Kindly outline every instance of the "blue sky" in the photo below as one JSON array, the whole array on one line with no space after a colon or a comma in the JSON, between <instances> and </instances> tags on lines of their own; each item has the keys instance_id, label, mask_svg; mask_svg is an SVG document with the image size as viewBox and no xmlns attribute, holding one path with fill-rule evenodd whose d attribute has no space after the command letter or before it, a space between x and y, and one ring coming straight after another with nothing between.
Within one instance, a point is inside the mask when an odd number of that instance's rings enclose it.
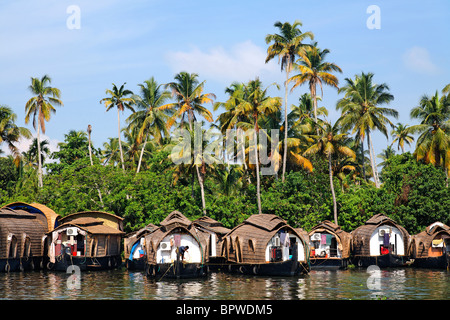
<instances>
[{"instance_id":1,"label":"blue sky","mask_svg":"<svg viewBox=\"0 0 450 320\"><path fill-rule=\"evenodd\" d=\"M109 137L117 137L117 111L107 112L99 102L113 83L120 85L125 82L128 89L138 92L137 85L153 75L160 84L172 81L175 74L181 71L197 72L201 81L206 80L205 91L215 93L218 101L225 101L224 89L234 81L246 82L258 76L266 86L276 81L282 86L285 75L281 72L277 59L265 64L267 46L264 39L267 34L276 32L274 21L293 22L299 19L303 24L302 31L312 31L320 47L329 49L328 61L335 62L344 72L338 75L341 85L345 78L364 72L373 72L375 82L388 84L395 100L389 105L400 112L399 122L413 124L408 114L423 94L433 94L450 82L450 4L449 0L419 1L369 1L365 0L341 1L148 1L141 0L129 1L42 0L38 1L1 0L0 8L0 104L10 106L18 116L17 123L34 131L31 124L24 124L24 105L31 95L27 88L31 77L51 76L53 85L61 90L64 104L46 125L46 135L54 148L69 130L85 130L90 123L93 129L92 136L95 147L100 147ZM334 88L325 88L322 105L329 109L329 119L333 122L339 117L334 107L339 96ZM366 22L371 14L365 11L371 4L380 7L381 29L367 29ZM75 4L80 10L80 29L69 29L66 23L71 15L66 8ZM379 153L391 142L379 133L374 133L375 153ZM306 85L289 94L289 104L297 102L300 95L309 90ZM284 97L284 90L272 90L270 94ZM127 111L121 116L123 125L131 112ZM21 147L26 150L28 141L22 141Z\"/></svg>"}]
</instances>

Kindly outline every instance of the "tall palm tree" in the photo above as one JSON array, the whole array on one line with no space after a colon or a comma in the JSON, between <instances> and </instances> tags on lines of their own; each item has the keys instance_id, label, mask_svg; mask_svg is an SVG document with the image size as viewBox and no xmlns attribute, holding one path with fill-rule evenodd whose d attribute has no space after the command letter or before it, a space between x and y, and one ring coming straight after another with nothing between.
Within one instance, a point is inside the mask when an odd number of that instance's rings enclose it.
<instances>
[{"instance_id":1,"label":"tall palm tree","mask_svg":"<svg viewBox=\"0 0 450 320\"><path fill-rule=\"evenodd\" d=\"M411 129L407 126L409 125L404 125L401 123L397 123L394 128L391 132L391 134L394 138L391 144L391 146L395 143L397 142L397 147L398 151L401 147L402 153L404 153L404 145L405 143L409 145L414 141L414 137L410 134Z\"/></svg>"},{"instance_id":2,"label":"tall palm tree","mask_svg":"<svg viewBox=\"0 0 450 320\"><path fill-rule=\"evenodd\" d=\"M104 103L107 111L111 110L114 106L117 107L118 117L118 137L119 147L122 169L125 170L122 146L121 140L120 117L120 112L125 110L126 108L134 112L132 105L136 101L131 97L126 96L132 96L133 92L129 90L124 89L125 83L118 89L114 82L112 89L113 90L107 89L105 93L110 95L110 97L107 97L100 100L100 103Z\"/></svg>"},{"instance_id":3,"label":"tall palm tree","mask_svg":"<svg viewBox=\"0 0 450 320\"><path fill-rule=\"evenodd\" d=\"M61 93L59 89L50 86L51 82L51 78L47 75L44 75L41 79L35 78L31 78L31 84L28 88L34 96L28 100L25 106L25 123L29 123L31 116L33 119L33 127L37 130L38 150L38 154L41 154L40 147L40 130L45 134L45 121L49 121L52 113L56 112L55 106L62 106L63 104L60 98ZM38 156L38 177L39 187L43 187L42 176L42 167L41 158ZM37 129L36 126L36 121L37 123Z\"/></svg>"},{"instance_id":4,"label":"tall palm tree","mask_svg":"<svg viewBox=\"0 0 450 320\"><path fill-rule=\"evenodd\" d=\"M237 126L246 129L253 129L253 139L254 143L253 150L255 158L257 189L257 196L258 214L262 213L261 203L260 180L258 148L258 143L257 138L260 128L258 122L261 116L272 114L279 111L282 104L281 98L277 97L271 97L267 95L268 87L264 89L261 82L258 78L251 81L244 86L242 94L237 95L241 96L240 101L236 109L235 121L240 118L247 119L251 122L245 122L243 121L236 123Z\"/></svg>"},{"instance_id":5,"label":"tall palm tree","mask_svg":"<svg viewBox=\"0 0 450 320\"><path fill-rule=\"evenodd\" d=\"M274 42L268 47L267 52L266 63L275 57L279 57L279 62L281 66L281 71L286 70L285 95L284 103L285 101L284 120L285 125L284 132L284 152L283 159L282 180L284 183L286 166L288 130L287 126L288 124L287 114L288 102L288 83L289 75L292 69L293 64L297 56L303 56L303 50L306 45L302 42L307 38L313 39L314 37L313 32L304 32L303 34L299 28L303 25L300 21L296 20L292 25L288 22L282 23L278 21L273 26L279 29L280 34L267 34L265 40L267 44Z\"/></svg>"},{"instance_id":6,"label":"tall palm tree","mask_svg":"<svg viewBox=\"0 0 450 320\"><path fill-rule=\"evenodd\" d=\"M316 143L307 149L304 153L305 156L316 154L321 154L325 156L328 161L329 174L331 193L332 191L333 202L334 218L335 224L338 224L337 213L337 204L333 182L332 159L334 155L338 156L341 155L352 158L354 160L356 156L353 150L346 145L347 139L347 133L339 133L340 128L338 124L331 125L330 123L325 123L325 125L320 127L320 133L317 137Z\"/></svg>"},{"instance_id":7,"label":"tall palm tree","mask_svg":"<svg viewBox=\"0 0 450 320\"><path fill-rule=\"evenodd\" d=\"M20 156L20 152L15 144L23 137L27 138L31 138L31 132L26 128L17 126L15 123L18 116L7 106L0 105L0 145L5 142L13 155L17 166L18 157Z\"/></svg>"},{"instance_id":8,"label":"tall palm tree","mask_svg":"<svg viewBox=\"0 0 450 320\"><path fill-rule=\"evenodd\" d=\"M162 85L158 85L153 76L151 78L138 85L140 88L140 95L134 95L133 97L139 110L132 114L127 120L131 128L137 127L139 130L137 137L137 142L140 143L144 138L136 172L140 171L143 155L149 136L153 136L157 143L162 144L162 136L167 136L168 134L166 123L168 116L161 108L170 97L169 91L161 90Z\"/></svg>"},{"instance_id":9,"label":"tall palm tree","mask_svg":"<svg viewBox=\"0 0 450 320\"><path fill-rule=\"evenodd\" d=\"M388 124L392 127L394 126L387 116L398 117L398 113L395 109L379 107L378 105L387 104L394 99L394 96L388 92L390 88L385 84L377 84L373 83L373 73L363 73L360 75L355 75L355 79L345 78L346 85L338 90L339 93L344 92L345 96L337 102L336 109L341 109L342 114L338 122L344 131L352 129L352 134L356 133L356 138L361 141L361 146L363 149L363 141L367 134L367 142L369 150L374 180L376 187L379 188L380 184L377 171L371 136L371 132L375 130L380 130L388 139L388 134L386 126Z\"/></svg>"},{"instance_id":10,"label":"tall palm tree","mask_svg":"<svg viewBox=\"0 0 450 320\"><path fill-rule=\"evenodd\" d=\"M317 123L317 85L319 85L321 90L321 96L323 97L323 84L337 88L339 83L338 78L330 72L337 72L342 73L341 68L334 63L326 62L325 59L327 55L330 51L327 49L322 50L317 47L317 41L312 46L305 49L305 55L293 66L297 70L301 72L289 79L289 82L293 81L294 83L292 90L301 85L308 83L311 94L314 104L314 118Z\"/></svg>"},{"instance_id":11,"label":"tall palm tree","mask_svg":"<svg viewBox=\"0 0 450 320\"><path fill-rule=\"evenodd\" d=\"M420 124L409 127L412 133L421 133L417 140L416 149L414 153L418 161L422 159L427 163L431 163L436 166L443 166L446 170L447 177L450 169L450 99L446 96L439 97L437 90L435 95L430 97L425 95L421 98L418 106L412 109L410 114L411 118L417 119L421 120Z\"/></svg>"},{"instance_id":12,"label":"tall palm tree","mask_svg":"<svg viewBox=\"0 0 450 320\"><path fill-rule=\"evenodd\" d=\"M159 109L164 110L175 108L176 109L172 116L169 119L167 123L168 128L171 127L177 118L181 118L181 123L185 121L185 116L187 116L190 130L193 131L193 125L196 120L195 112L204 117L209 122L213 122L213 117L210 111L202 105L206 103L212 103L216 96L212 93L203 93L205 81L199 83L198 74L194 73L181 72L174 77L175 81L167 84L165 88L170 88L172 92L172 96L176 99L176 102L164 105ZM202 204L203 214L206 215L206 210L203 177L199 169L199 163L195 163L196 171L201 191Z\"/></svg>"}]
</instances>

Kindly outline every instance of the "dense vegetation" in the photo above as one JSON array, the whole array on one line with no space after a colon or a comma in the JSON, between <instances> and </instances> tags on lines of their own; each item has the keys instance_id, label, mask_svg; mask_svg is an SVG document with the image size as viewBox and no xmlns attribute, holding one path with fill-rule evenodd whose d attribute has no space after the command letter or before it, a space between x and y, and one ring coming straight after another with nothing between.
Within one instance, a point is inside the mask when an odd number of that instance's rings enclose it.
<instances>
[{"instance_id":1,"label":"dense vegetation","mask_svg":"<svg viewBox=\"0 0 450 320\"><path fill-rule=\"evenodd\" d=\"M121 86L113 85L101 102L108 110L117 110L118 119L126 108L131 112L125 128L118 127L118 137L111 138L99 148L91 144L91 126L85 131L70 130L56 152L50 153L47 141L40 141L40 131L45 132L45 123L62 103L60 90L50 87L51 77L33 78L30 87L33 96L26 103L26 123L32 120L36 135L28 150L21 153L15 145L21 137L31 137L30 129L17 127L15 113L8 106L0 106L0 143L8 146L12 154L0 158L0 204L19 201L44 203L61 215L88 210L106 211L125 217L125 231L136 230L151 222L157 224L172 210L178 210L190 218L208 215L231 228L257 212L278 214L293 226L308 230L322 220L336 221L343 229L350 231L362 224L375 213L384 213L403 225L411 234L416 233L437 220L450 225L450 191L448 184L450 165L450 85L430 96L424 95L411 110L410 117L419 120L419 125L393 124L392 118L398 118L398 111L386 106L394 99L386 83L376 84L372 73L361 73L346 81L341 88L334 73L342 71L336 64L325 61L330 50L318 48L317 42L305 43L306 38L313 39L312 32L300 32L301 23L275 23L280 34L267 35L268 51L267 61L279 56L282 71L286 71L285 98L268 96L268 87L258 78L247 83L234 82L224 89L229 99L219 102L213 93L206 93L198 75L181 72L169 84L160 84L153 78L143 81L137 94ZM252 157L261 160L263 150L260 139L255 149L249 141L237 147L236 154L246 160L240 164L229 164L209 147L222 145L227 128L257 134L279 130L279 141L265 151L275 165L275 174L263 175L260 170L268 164L248 161ZM185 128L195 145L198 120L202 123L203 134L210 133L209 140L203 142L203 154L185 154L184 163L175 164L172 157L174 148L179 141L174 129ZM337 88L343 97L336 102L336 109L341 111L341 117L332 124L323 119L329 110L320 106L319 88L325 84ZM378 156L374 154L371 135L378 130L395 141ZM298 90L304 83L310 90L287 109L288 88ZM404 144L416 144L414 153L404 152ZM213 120L212 108L222 112ZM213 156L223 161L207 161ZM376 158L383 160L377 166Z\"/></svg>"}]
</instances>

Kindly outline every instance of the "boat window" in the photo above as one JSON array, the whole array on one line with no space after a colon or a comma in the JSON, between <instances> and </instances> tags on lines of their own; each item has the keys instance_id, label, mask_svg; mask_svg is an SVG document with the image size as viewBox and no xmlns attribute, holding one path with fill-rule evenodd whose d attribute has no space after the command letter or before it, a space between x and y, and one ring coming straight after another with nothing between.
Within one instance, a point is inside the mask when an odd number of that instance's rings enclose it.
<instances>
[{"instance_id":1,"label":"boat window","mask_svg":"<svg viewBox=\"0 0 450 320\"><path fill-rule=\"evenodd\" d=\"M9 250L9 254L8 257L11 258L16 258L17 252L17 238L14 236L12 236L10 240Z\"/></svg>"},{"instance_id":2,"label":"boat window","mask_svg":"<svg viewBox=\"0 0 450 320\"><path fill-rule=\"evenodd\" d=\"M255 252L255 247L254 240L250 239L248 241L248 249L252 251L253 252Z\"/></svg>"},{"instance_id":3,"label":"boat window","mask_svg":"<svg viewBox=\"0 0 450 320\"><path fill-rule=\"evenodd\" d=\"M30 256L31 246L31 242L29 237L26 237L24 242L24 246L23 257L28 257Z\"/></svg>"}]
</instances>

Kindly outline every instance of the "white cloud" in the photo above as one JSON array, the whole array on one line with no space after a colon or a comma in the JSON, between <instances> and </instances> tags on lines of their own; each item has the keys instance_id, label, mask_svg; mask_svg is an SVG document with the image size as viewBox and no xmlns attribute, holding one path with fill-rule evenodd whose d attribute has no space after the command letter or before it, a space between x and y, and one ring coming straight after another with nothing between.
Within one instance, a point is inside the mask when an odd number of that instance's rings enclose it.
<instances>
[{"instance_id":1,"label":"white cloud","mask_svg":"<svg viewBox=\"0 0 450 320\"><path fill-rule=\"evenodd\" d=\"M432 75L437 73L438 69L436 65L432 62L428 50L422 47L414 46L406 51L403 55L403 61L405 66L409 69L417 73L423 74L427 74Z\"/></svg>"},{"instance_id":2,"label":"white cloud","mask_svg":"<svg viewBox=\"0 0 450 320\"><path fill-rule=\"evenodd\" d=\"M257 77L263 77L269 73L279 75L280 70L276 59L266 64L265 59L267 54L266 50L256 45L250 41L246 41L233 46L228 50L221 47L214 47L205 52L194 46L190 51L184 51L170 52L166 55L166 59L174 72L179 72L184 71L197 73L203 77L210 77L216 80L229 81L240 81L245 82Z\"/></svg>"}]
</instances>

